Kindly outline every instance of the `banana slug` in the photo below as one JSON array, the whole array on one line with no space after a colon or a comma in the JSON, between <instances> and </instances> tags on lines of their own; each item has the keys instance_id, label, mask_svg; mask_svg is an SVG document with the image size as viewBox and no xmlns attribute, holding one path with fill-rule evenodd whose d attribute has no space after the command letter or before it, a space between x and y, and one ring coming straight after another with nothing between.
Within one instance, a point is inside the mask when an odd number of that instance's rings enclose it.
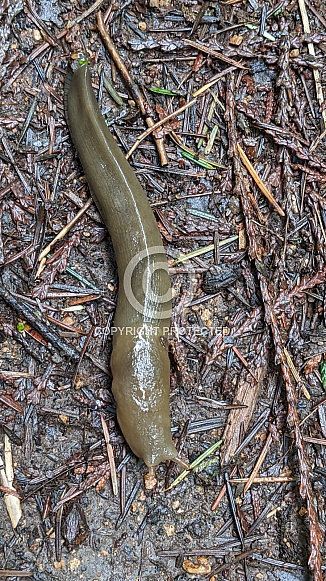
<instances>
[{"instance_id":1,"label":"banana slug","mask_svg":"<svg viewBox=\"0 0 326 581\"><path fill-rule=\"evenodd\" d=\"M84 170L91 193L111 237L116 259L119 279L119 291L114 321L111 366L113 379L112 390L117 406L117 418L125 438L133 452L151 468L166 460L173 460L187 468L187 464L178 456L171 437L169 409L170 369L166 338L169 329L171 312L171 287L165 254L159 230L145 192L110 132L101 113L92 88L89 65L80 63L78 68L67 75L65 90L66 115L71 136Z\"/></svg>"}]
</instances>

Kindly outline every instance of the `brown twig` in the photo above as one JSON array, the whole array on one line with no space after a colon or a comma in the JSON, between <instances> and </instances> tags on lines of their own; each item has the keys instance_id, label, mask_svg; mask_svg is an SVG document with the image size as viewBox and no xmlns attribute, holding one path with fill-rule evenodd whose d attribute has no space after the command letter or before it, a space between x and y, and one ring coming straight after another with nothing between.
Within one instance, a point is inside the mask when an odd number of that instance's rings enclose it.
<instances>
[{"instance_id":1,"label":"brown twig","mask_svg":"<svg viewBox=\"0 0 326 581\"><path fill-rule=\"evenodd\" d=\"M134 144L130 149L126 155L127 160L134 152L145 138L156 130L163 125L172 118L177 116L190 107L196 103L196 99L195 98L178 109L159 121L155 123L146 130L139 136Z\"/></svg>"},{"instance_id":2,"label":"brown twig","mask_svg":"<svg viewBox=\"0 0 326 581\"><path fill-rule=\"evenodd\" d=\"M263 463L269 450L270 446L272 442L272 435L273 434L269 433L262 450L257 461L247 482L244 489L244 496L253 483L256 478Z\"/></svg>"},{"instance_id":3,"label":"brown twig","mask_svg":"<svg viewBox=\"0 0 326 581\"><path fill-rule=\"evenodd\" d=\"M326 129L326 111L323 106L325 101L320 75L320 73L318 69L313 68L313 74L315 83L317 99L322 112L321 114L322 116L323 129ZM298 0L298 2L302 19L304 32L307 34L311 34L310 24L308 18L305 2L305 0ZM308 51L311 56L315 56L315 51L314 44L308 41Z\"/></svg>"},{"instance_id":4,"label":"brown twig","mask_svg":"<svg viewBox=\"0 0 326 581\"><path fill-rule=\"evenodd\" d=\"M30 577L34 576L35 572L31 572L19 570L1 569L0 570L0 578L7 577L16 577L14 578Z\"/></svg>"},{"instance_id":5,"label":"brown twig","mask_svg":"<svg viewBox=\"0 0 326 581\"><path fill-rule=\"evenodd\" d=\"M53 46L57 46L58 43L57 40L50 30L36 12L30 0L26 0L26 8L25 8L27 15L32 22L42 31L42 34L48 43Z\"/></svg>"},{"instance_id":6,"label":"brown twig","mask_svg":"<svg viewBox=\"0 0 326 581\"><path fill-rule=\"evenodd\" d=\"M233 351L246 368L255 381L258 382L258 380L256 376L252 371L249 366L249 364L245 358L241 353L239 349L234 345L232 345L232 349Z\"/></svg>"},{"instance_id":7,"label":"brown twig","mask_svg":"<svg viewBox=\"0 0 326 581\"><path fill-rule=\"evenodd\" d=\"M232 59L213 49L195 41L188 39L184 39L185 44L187 44L193 47L218 59L229 64L230 65L241 69L248 70L248 67L243 66L242 64Z\"/></svg>"},{"instance_id":8,"label":"brown twig","mask_svg":"<svg viewBox=\"0 0 326 581\"><path fill-rule=\"evenodd\" d=\"M274 197L268 189L264 183L258 175L256 171L243 150L241 146L237 143L237 147L241 160L251 175L257 185L261 191L276 210L281 216L285 216L285 213L276 201Z\"/></svg>"},{"instance_id":9,"label":"brown twig","mask_svg":"<svg viewBox=\"0 0 326 581\"><path fill-rule=\"evenodd\" d=\"M101 414L101 423L103 431L106 444L107 453L110 466L111 474L112 489L115 496L118 494L118 485L116 471L115 462L112 445L111 444L109 431L103 414Z\"/></svg>"},{"instance_id":10,"label":"brown twig","mask_svg":"<svg viewBox=\"0 0 326 581\"><path fill-rule=\"evenodd\" d=\"M5 458L4 464L0 455L0 485L8 490L4 495L5 504L13 528L16 528L20 519L21 519L22 513L20 500L13 485L14 476L12 455L11 448L11 443L9 438L5 433L4 459Z\"/></svg>"},{"instance_id":11,"label":"brown twig","mask_svg":"<svg viewBox=\"0 0 326 581\"><path fill-rule=\"evenodd\" d=\"M218 507L226 492L226 484L224 483L220 490L219 494L218 495L212 505L211 508L212 511L216 510ZM237 470L237 465L236 467L235 465L230 474L229 481L230 483L233 482L232 477L236 474Z\"/></svg>"},{"instance_id":12,"label":"brown twig","mask_svg":"<svg viewBox=\"0 0 326 581\"><path fill-rule=\"evenodd\" d=\"M263 484L280 483L297 482L297 477L283 476L279 476L269 476L255 477L251 482L251 484ZM229 480L230 484L236 485L249 483L249 478L230 478Z\"/></svg>"},{"instance_id":13,"label":"brown twig","mask_svg":"<svg viewBox=\"0 0 326 581\"><path fill-rule=\"evenodd\" d=\"M151 129L154 125L154 120L150 114L148 105L146 104L138 86L136 85L116 48L107 30L106 29L102 13L99 11L97 15L97 25L104 44L116 66L120 72L125 83L128 89L131 93L136 103L145 119L146 124ZM161 165L164 166L168 164L168 160L164 144L163 138L157 138L153 135L159 155Z\"/></svg>"},{"instance_id":14,"label":"brown twig","mask_svg":"<svg viewBox=\"0 0 326 581\"><path fill-rule=\"evenodd\" d=\"M38 260L40 263L38 270L35 276L37 279L44 268L47 254L48 254L53 246L58 240L62 239L77 222L80 218L88 209L92 204L92 198L90 198L81 209L74 217L55 237L44 249L39 255Z\"/></svg>"}]
</instances>

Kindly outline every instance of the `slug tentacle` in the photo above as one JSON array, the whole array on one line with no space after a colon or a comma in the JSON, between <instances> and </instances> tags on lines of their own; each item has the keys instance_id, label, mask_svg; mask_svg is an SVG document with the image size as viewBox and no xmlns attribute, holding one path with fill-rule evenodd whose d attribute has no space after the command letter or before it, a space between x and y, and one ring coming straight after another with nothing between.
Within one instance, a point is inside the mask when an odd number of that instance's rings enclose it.
<instances>
[{"instance_id":1,"label":"slug tentacle","mask_svg":"<svg viewBox=\"0 0 326 581\"><path fill-rule=\"evenodd\" d=\"M100 112L91 84L89 68L85 63L67 78L65 102L69 129L83 167L92 195L110 234L116 257L119 279L119 294L115 316L111 362L113 379L112 390L116 401L118 421L127 442L136 455L142 458L150 468L166 460L172 460L185 465L178 455L173 443L170 430L169 401L170 368L168 354L162 339L168 335L171 310L171 288L164 248L156 222L145 193L132 169L111 134Z\"/></svg>"}]
</instances>

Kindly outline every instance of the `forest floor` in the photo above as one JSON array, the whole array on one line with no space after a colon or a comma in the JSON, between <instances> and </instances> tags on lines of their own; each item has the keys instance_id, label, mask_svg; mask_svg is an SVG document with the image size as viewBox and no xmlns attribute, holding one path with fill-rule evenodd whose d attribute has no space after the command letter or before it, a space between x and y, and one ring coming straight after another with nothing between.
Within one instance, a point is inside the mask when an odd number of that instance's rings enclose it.
<instances>
[{"instance_id":1,"label":"forest floor","mask_svg":"<svg viewBox=\"0 0 326 581\"><path fill-rule=\"evenodd\" d=\"M242 0L213 1L129 0L119 3L48 0L0 0L0 119L0 481L2 517L0 521L0 579L133 581L242 580L322 581L325 569L324 552L326 477L326 322L325 299L326 267L326 102L325 97L326 9L321 0ZM87 51L92 67L93 85L102 113L125 154L148 127L132 91L136 84L152 124L174 113L150 135L142 136L129 160L146 191L166 248L174 294L170 339L172 432L183 458L192 463L204 453L206 457L175 483L181 468L162 464L157 468L157 485L150 491L144 487L145 464L129 451L118 425L111 390L110 351L118 282L112 244L94 204L69 134L64 112L64 82L71 56ZM117 475L118 495L113 494L107 437L109 433ZM134 80L122 78L120 61L111 55L114 47ZM38 257L54 239L41 263Z\"/></svg>"}]
</instances>

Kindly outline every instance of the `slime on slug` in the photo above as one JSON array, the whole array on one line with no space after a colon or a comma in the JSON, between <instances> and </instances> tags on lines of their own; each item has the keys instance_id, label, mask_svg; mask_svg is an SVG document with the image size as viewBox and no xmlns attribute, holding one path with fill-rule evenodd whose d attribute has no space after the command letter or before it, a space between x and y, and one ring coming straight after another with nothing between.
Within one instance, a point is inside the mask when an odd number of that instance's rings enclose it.
<instances>
[{"instance_id":1,"label":"slime on slug","mask_svg":"<svg viewBox=\"0 0 326 581\"><path fill-rule=\"evenodd\" d=\"M171 305L171 287L165 253L158 227L145 192L128 162L116 143L102 116L92 88L89 66L86 59L80 61L77 69L67 75L65 90L66 113L71 136L82 164L91 193L110 235L116 258L119 280L119 293L113 326L123 331L113 334L113 346L111 358L111 366L113 378L112 390L117 406L117 418L127 443L136 455L143 459L149 469L167 460L172 460L187 468L187 464L179 457L172 440L169 413L170 369L168 352L164 340L164 334L170 325ZM141 331L131 334L125 330L130 327Z\"/></svg>"}]
</instances>

